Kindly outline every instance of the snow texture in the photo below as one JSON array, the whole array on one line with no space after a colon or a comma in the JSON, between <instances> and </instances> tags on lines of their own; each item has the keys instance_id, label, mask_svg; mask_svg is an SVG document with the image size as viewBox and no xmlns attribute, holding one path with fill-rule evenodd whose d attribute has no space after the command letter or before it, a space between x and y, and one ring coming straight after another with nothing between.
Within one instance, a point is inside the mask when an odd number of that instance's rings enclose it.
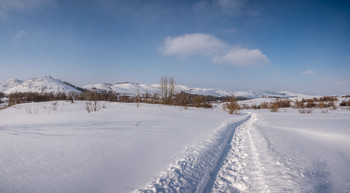
<instances>
[{"instance_id":1,"label":"snow texture","mask_svg":"<svg viewBox=\"0 0 350 193\"><path fill-rule=\"evenodd\" d=\"M5 156L0 157L0 190L7 193L38 192L51 192L55 193L72 192L188 192L350 192L350 111L345 109L330 110L326 114L316 109L310 114L300 114L296 109L288 109L275 113L264 110L241 111L241 115L230 115L220 109L202 109L173 107L158 105L141 104L138 108L136 104L114 103L106 103L106 107L97 112L87 113L82 102L77 101L73 104L66 102L58 102L57 106L52 102L24 104L16 105L0 111L0 154ZM253 99L257 101L270 99Z\"/></svg>"},{"instance_id":2,"label":"snow texture","mask_svg":"<svg viewBox=\"0 0 350 193\"><path fill-rule=\"evenodd\" d=\"M215 140L223 140L224 136L233 129L225 124L241 120L244 116L233 117L226 113L213 109L190 109L185 110L179 107L172 107L142 104L138 108L136 104L114 103L106 103L107 108L88 114L84 109L83 102L77 101L73 104L66 102L58 102L55 111L55 106L52 102L24 104L16 105L0 111L0 154L4 156L0 157L0 192L12 193L33 192L57 193L78 192L130 192L146 186L172 163L180 163L180 160L205 158L206 154L200 156L202 151L207 152L222 148L223 143ZM216 153L207 159L216 159ZM205 169L209 165L203 165Z\"/></svg>"}]
</instances>

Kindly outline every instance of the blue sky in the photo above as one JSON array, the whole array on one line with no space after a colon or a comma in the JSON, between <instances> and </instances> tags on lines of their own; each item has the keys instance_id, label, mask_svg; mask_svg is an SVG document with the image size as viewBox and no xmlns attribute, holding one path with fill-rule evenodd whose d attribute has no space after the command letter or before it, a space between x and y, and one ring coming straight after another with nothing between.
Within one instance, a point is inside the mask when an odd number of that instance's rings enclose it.
<instances>
[{"instance_id":1,"label":"blue sky","mask_svg":"<svg viewBox=\"0 0 350 193\"><path fill-rule=\"evenodd\" d=\"M162 75L173 76L176 83L196 87L206 87L223 88L234 91L259 90L285 90L297 93L326 95L335 94L350 94L350 1L290 0L253 1L249 0L148 0L123 1L119 0L0 0L0 82L11 78L26 79L38 76L50 75L80 86L88 84L106 82L114 83L126 81L148 83L158 83Z\"/></svg>"}]
</instances>

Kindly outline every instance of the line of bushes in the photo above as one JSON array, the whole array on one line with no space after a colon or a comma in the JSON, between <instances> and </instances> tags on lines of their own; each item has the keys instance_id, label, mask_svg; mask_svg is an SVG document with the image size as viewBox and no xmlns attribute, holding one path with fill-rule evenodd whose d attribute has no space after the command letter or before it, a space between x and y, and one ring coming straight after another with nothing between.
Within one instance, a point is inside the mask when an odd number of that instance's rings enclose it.
<instances>
[{"instance_id":1,"label":"line of bushes","mask_svg":"<svg viewBox=\"0 0 350 193\"><path fill-rule=\"evenodd\" d=\"M155 93L153 95L147 94L131 96L124 94L105 93L101 93L89 91L86 91L82 93L55 93L57 94L51 93L15 93L8 95L8 103L10 106L23 103L34 102L41 102L63 100L67 100L73 103L75 100L96 101L124 102L129 103L141 103L162 104L179 106L190 107L196 107L211 108L213 99L217 100L219 98L210 96L196 95L190 94L182 92L177 94L174 94L171 99L165 100L161 98L159 94Z\"/></svg>"}]
</instances>

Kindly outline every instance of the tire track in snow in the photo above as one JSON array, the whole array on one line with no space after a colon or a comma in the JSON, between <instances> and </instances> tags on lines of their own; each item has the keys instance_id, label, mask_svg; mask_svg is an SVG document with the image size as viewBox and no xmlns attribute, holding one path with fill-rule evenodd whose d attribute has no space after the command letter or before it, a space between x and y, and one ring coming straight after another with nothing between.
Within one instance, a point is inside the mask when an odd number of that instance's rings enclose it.
<instances>
[{"instance_id":1,"label":"tire track in snow","mask_svg":"<svg viewBox=\"0 0 350 193\"><path fill-rule=\"evenodd\" d=\"M206 192L240 192L245 190L250 187L248 187L246 181L248 180L248 176L244 175L243 168L247 165L244 161L247 155L244 151L244 144L247 140L246 127L251 124L253 118L251 117L250 119L238 127L235 132L234 136L229 146L231 148L227 154L226 158L220 163L220 167L217 172L217 176L213 178L211 184L208 185Z\"/></svg>"},{"instance_id":2,"label":"tire track in snow","mask_svg":"<svg viewBox=\"0 0 350 193\"><path fill-rule=\"evenodd\" d=\"M225 160L221 163L222 165L210 188L209 186L206 192L298 192L299 186L293 179L293 171L284 164L270 148L269 142L258 129L255 125L257 118L257 114L252 114L251 118L246 122L237 128L231 143L231 148Z\"/></svg>"},{"instance_id":3,"label":"tire track in snow","mask_svg":"<svg viewBox=\"0 0 350 193\"><path fill-rule=\"evenodd\" d=\"M189 153L185 158L181 159L170 165L169 169L162 172L161 177L157 178L149 185L146 188L137 190L137 192L145 193L162 192L204 192L207 187L211 182L213 177L215 177L218 169L218 165L227 155L228 150L236 129L250 119L250 115L243 117L239 120L235 119L224 123L214 134L205 141L193 146L189 147Z\"/></svg>"}]
</instances>

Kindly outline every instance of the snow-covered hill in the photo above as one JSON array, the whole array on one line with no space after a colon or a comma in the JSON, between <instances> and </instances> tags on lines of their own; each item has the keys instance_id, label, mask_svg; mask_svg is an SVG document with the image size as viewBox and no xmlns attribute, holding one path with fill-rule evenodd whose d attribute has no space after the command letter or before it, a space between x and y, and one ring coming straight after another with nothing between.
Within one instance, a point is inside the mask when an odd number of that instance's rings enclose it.
<instances>
[{"instance_id":1,"label":"snow-covered hill","mask_svg":"<svg viewBox=\"0 0 350 193\"><path fill-rule=\"evenodd\" d=\"M126 83L121 83L111 84L107 83L97 84L88 85L81 87L83 88L94 91L103 92L109 92L125 94L132 95L136 95L138 91L141 95L146 93L150 94L159 93L159 84L153 84L149 85L136 83L124 82ZM180 92L184 92L192 94L204 95L219 96L217 97L232 95L232 94L233 93L223 89L215 89L209 88L211 89L203 88L190 88L184 85L176 85L175 88L175 92L180 93Z\"/></svg>"},{"instance_id":2,"label":"snow-covered hill","mask_svg":"<svg viewBox=\"0 0 350 193\"><path fill-rule=\"evenodd\" d=\"M34 78L24 81L15 79L11 79L0 83L0 92L8 94L19 92L28 92L49 93L51 92L56 93L63 92L67 93L72 92L81 92L74 86L66 83L60 80L47 76L45 77L38 77ZM191 94L213 96L219 97L230 96L242 97L254 99L256 98L271 97L287 97L310 98L311 96L304 95L291 93L286 91L282 91L276 92L264 90L255 91L251 91L233 92L225 89L207 88L191 88L187 86L183 85L175 85L175 93L185 92ZM145 84L126 82L121 83L113 83L115 84L107 83L94 84L83 86L82 88L93 91L102 92L117 93L125 95L136 95L138 93L143 95L147 93L151 95L155 93L159 93L159 84L151 84L149 85Z\"/></svg>"},{"instance_id":3,"label":"snow-covered hill","mask_svg":"<svg viewBox=\"0 0 350 193\"><path fill-rule=\"evenodd\" d=\"M45 76L47 77L38 77L29 79L25 81L23 81L15 79L11 79L0 83L0 92L7 94L23 92L27 92L48 93L58 93L62 92L66 93L73 92L81 92L72 86L59 80L53 78L49 76Z\"/></svg>"},{"instance_id":4,"label":"snow-covered hill","mask_svg":"<svg viewBox=\"0 0 350 193\"><path fill-rule=\"evenodd\" d=\"M304 97L308 98L308 95L295 94L290 92L284 91L275 92L266 90L252 91L233 92L225 89L203 88L192 88L182 85L175 85L175 92L179 93L184 92L191 94L204 95L216 96L217 97L232 96L250 98L274 97ZM135 83L126 82L122 83L111 84L107 83L88 85L81 87L90 90L100 92L108 92L124 94L131 95L136 95L138 91L141 94L146 94L144 93L153 94L159 92L159 84L154 84L150 85Z\"/></svg>"},{"instance_id":5,"label":"snow-covered hill","mask_svg":"<svg viewBox=\"0 0 350 193\"><path fill-rule=\"evenodd\" d=\"M0 82L0 92L4 92L13 87L20 85L23 81L16 79L10 79L3 82Z\"/></svg>"}]
</instances>

